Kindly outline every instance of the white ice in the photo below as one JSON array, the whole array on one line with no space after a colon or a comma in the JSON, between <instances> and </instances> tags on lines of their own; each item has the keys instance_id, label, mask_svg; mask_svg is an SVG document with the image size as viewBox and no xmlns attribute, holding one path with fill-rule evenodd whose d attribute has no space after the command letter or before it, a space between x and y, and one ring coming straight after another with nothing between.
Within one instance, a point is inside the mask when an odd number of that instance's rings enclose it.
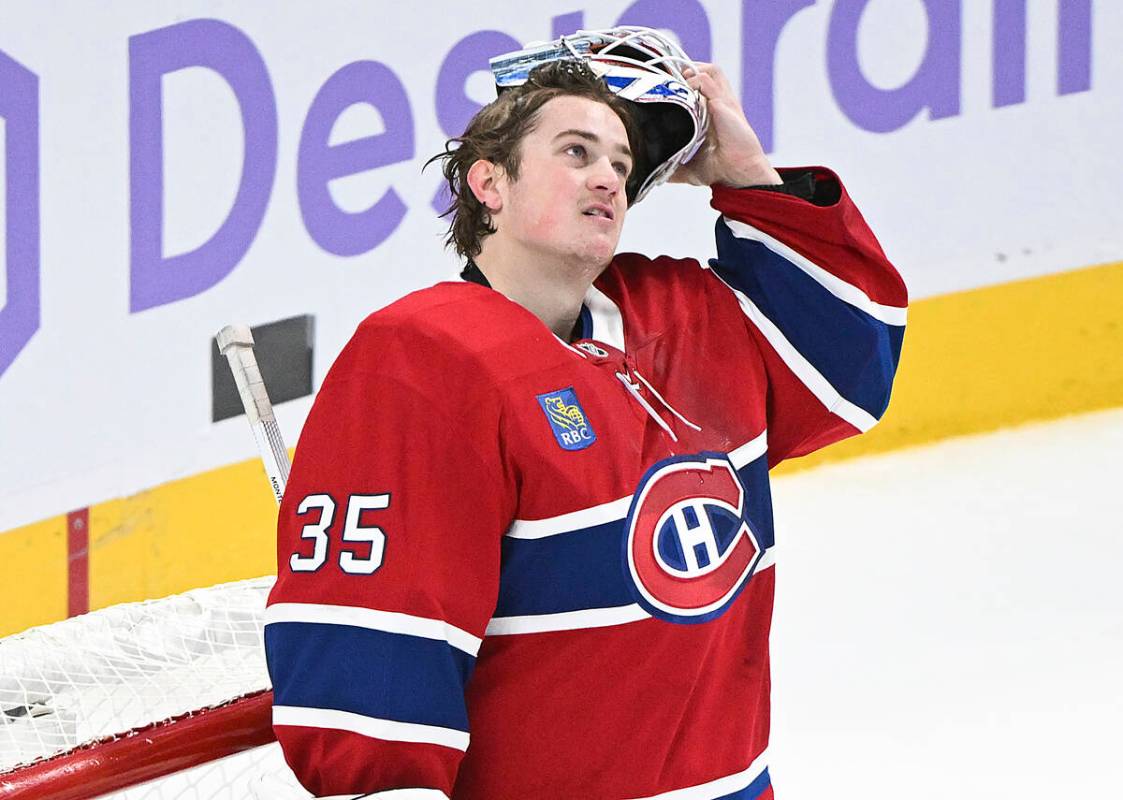
<instances>
[{"instance_id":1,"label":"white ice","mask_svg":"<svg viewBox=\"0 0 1123 800\"><path fill-rule=\"evenodd\" d=\"M1123 410L1113 410L831 465L777 479L773 487L777 533L777 598L772 636L773 682L772 777L779 800L850 798L866 800L984 799L1123 798L1123 430Z\"/></svg>"}]
</instances>

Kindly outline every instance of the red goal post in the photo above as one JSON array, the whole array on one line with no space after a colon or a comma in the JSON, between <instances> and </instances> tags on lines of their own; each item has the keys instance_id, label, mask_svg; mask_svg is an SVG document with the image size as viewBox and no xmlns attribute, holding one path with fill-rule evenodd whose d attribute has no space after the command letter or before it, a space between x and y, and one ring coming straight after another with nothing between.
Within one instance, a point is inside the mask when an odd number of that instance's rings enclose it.
<instances>
[{"instance_id":1,"label":"red goal post","mask_svg":"<svg viewBox=\"0 0 1123 800\"><path fill-rule=\"evenodd\" d=\"M77 800L109 796L123 799L242 798L257 796L251 785L267 774L292 781L275 745L270 722L272 695L264 660L263 633L265 598L274 579L263 578L206 588L158 600L116 606L0 639L0 799Z\"/></svg>"}]
</instances>

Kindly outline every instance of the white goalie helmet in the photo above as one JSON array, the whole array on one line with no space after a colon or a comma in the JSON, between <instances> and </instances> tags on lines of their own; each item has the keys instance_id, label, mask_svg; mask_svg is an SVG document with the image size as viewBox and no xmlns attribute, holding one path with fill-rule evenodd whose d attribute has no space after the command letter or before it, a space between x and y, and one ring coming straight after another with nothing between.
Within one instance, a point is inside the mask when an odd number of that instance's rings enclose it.
<instances>
[{"instance_id":1,"label":"white goalie helmet","mask_svg":"<svg viewBox=\"0 0 1123 800\"><path fill-rule=\"evenodd\" d=\"M612 92L636 105L638 126L643 139L644 153L628 182L627 193L630 205L638 202L654 187L668 180L678 167L692 159L705 140L709 122L705 98L687 84L684 69L698 69L677 43L658 30L643 27L623 26L609 29L589 31L581 30L549 43L532 44L523 49L491 58L490 64L498 92L526 83L531 70L540 64L563 59L584 61L606 84Z\"/></svg>"}]
</instances>

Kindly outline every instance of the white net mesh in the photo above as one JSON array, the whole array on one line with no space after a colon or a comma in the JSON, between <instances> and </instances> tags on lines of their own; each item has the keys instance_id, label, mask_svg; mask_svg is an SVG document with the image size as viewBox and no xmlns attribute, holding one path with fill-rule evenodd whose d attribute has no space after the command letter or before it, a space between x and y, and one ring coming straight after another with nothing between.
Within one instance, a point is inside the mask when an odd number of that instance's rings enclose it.
<instances>
[{"instance_id":1,"label":"white net mesh","mask_svg":"<svg viewBox=\"0 0 1123 800\"><path fill-rule=\"evenodd\" d=\"M0 783L7 771L87 744L270 688L263 650L263 611L273 578L267 577L206 588L159 600L117 606L0 639ZM276 744L239 754L112 796L129 800L252 797L248 785L257 774L286 770Z\"/></svg>"},{"instance_id":2,"label":"white net mesh","mask_svg":"<svg viewBox=\"0 0 1123 800\"><path fill-rule=\"evenodd\" d=\"M294 777L284 762L279 745L273 744L230 756L141 785L104 796L102 800L302 800L311 796L298 786Z\"/></svg>"}]
</instances>

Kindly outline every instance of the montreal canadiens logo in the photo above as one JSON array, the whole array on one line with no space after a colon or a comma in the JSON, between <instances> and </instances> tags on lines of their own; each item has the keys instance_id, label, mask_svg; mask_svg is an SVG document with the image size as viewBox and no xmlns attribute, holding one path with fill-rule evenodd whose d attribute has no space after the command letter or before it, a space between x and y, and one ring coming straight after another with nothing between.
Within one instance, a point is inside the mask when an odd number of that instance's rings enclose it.
<instances>
[{"instance_id":1,"label":"montreal canadiens logo","mask_svg":"<svg viewBox=\"0 0 1123 800\"><path fill-rule=\"evenodd\" d=\"M703 622L721 615L750 578L762 552L747 517L744 486L732 465L724 456L707 454L661 462L648 472L635 495L627 518L626 558L638 602L656 617L679 623Z\"/></svg>"}]
</instances>

